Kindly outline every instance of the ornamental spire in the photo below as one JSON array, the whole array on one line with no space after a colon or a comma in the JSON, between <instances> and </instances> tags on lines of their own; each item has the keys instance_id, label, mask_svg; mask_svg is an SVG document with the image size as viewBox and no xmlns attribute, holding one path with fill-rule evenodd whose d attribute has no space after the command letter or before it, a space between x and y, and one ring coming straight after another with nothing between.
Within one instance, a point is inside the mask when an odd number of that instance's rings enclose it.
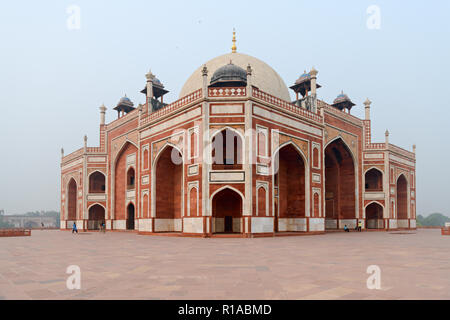
<instances>
[{"instance_id":1,"label":"ornamental spire","mask_svg":"<svg viewBox=\"0 0 450 320\"><path fill-rule=\"evenodd\" d=\"M232 43L233 41L232 49L232 53L236 53L236 48L237 50L236 43L236 33L234 27L233 29L233 36Z\"/></svg>"}]
</instances>

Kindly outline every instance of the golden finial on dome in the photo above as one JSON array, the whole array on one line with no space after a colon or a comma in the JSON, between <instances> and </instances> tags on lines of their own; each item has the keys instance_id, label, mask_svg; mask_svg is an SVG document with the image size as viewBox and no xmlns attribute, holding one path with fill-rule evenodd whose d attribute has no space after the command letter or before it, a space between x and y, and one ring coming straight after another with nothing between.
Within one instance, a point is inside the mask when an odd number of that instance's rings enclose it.
<instances>
[{"instance_id":1,"label":"golden finial on dome","mask_svg":"<svg viewBox=\"0 0 450 320\"><path fill-rule=\"evenodd\" d=\"M236 53L236 48L237 50L236 43L236 33L234 27L233 29L233 38L232 43L233 41L232 49L232 53Z\"/></svg>"}]
</instances>

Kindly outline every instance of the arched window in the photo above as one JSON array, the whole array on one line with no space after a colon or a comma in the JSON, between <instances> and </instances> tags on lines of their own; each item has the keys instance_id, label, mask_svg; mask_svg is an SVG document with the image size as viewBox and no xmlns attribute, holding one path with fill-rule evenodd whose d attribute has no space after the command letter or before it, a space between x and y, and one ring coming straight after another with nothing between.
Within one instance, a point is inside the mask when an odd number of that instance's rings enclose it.
<instances>
[{"instance_id":1,"label":"arched window","mask_svg":"<svg viewBox=\"0 0 450 320\"><path fill-rule=\"evenodd\" d=\"M89 193L105 193L105 176L102 172L96 171L89 176Z\"/></svg>"},{"instance_id":2,"label":"arched window","mask_svg":"<svg viewBox=\"0 0 450 320\"><path fill-rule=\"evenodd\" d=\"M368 191L383 191L383 183L382 172L377 169L373 168L366 172L365 177L365 190Z\"/></svg>"},{"instance_id":3,"label":"arched window","mask_svg":"<svg viewBox=\"0 0 450 320\"><path fill-rule=\"evenodd\" d=\"M212 140L212 148L213 146L212 155L213 162L212 166L213 170L234 169L242 169L242 140L240 136L235 132L229 129L225 129L215 135Z\"/></svg>"},{"instance_id":4,"label":"arched window","mask_svg":"<svg viewBox=\"0 0 450 320\"><path fill-rule=\"evenodd\" d=\"M130 167L127 172L127 189L130 190L134 189L135 187L135 171L133 167Z\"/></svg>"}]
</instances>

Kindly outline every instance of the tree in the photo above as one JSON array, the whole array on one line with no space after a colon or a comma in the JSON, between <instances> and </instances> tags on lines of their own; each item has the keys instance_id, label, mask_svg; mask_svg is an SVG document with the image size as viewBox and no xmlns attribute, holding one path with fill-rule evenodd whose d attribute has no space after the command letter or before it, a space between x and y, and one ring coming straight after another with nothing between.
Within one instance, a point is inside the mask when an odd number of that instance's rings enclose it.
<instances>
[{"instance_id":1,"label":"tree","mask_svg":"<svg viewBox=\"0 0 450 320\"><path fill-rule=\"evenodd\" d=\"M0 216L0 229L5 229L12 228L15 226L11 224L3 219L4 216Z\"/></svg>"},{"instance_id":2,"label":"tree","mask_svg":"<svg viewBox=\"0 0 450 320\"><path fill-rule=\"evenodd\" d=\"M437 226L435 227L445 226L445 222L450 222L450 218L440 213L433 213L425 217L419 214L417 217L417 225L420 226Z\"/></svg>"}]
</instances>

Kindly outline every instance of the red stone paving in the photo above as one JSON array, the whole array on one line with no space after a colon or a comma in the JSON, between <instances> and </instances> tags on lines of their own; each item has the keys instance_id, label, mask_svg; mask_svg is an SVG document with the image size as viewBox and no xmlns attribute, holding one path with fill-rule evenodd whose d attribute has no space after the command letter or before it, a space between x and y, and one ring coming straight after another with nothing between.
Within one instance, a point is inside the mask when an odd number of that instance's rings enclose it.
<instances>
[{"instance_id":1,"label":"red stone paving","mask_svg":"<svg viewBox=\"0 0 450 320\"><path fill-rule=\"evenodd\" d=\"M0 299L450 299L450 237L442 236L439 229L413 231L401 234L395 232L331 233L313 236L262 238L249 239L241 238L196 238L141 236L134 233L85 233L73 234L62 231L32 231L32 237L0 238ZM78 265L81 269L81 290L67 290L66 285L66 268L70 265ZM369 265L378 265L381 269L381 290L369 290L366 286L367 275L366 270Z\"/></svg>"}]
</instances>

